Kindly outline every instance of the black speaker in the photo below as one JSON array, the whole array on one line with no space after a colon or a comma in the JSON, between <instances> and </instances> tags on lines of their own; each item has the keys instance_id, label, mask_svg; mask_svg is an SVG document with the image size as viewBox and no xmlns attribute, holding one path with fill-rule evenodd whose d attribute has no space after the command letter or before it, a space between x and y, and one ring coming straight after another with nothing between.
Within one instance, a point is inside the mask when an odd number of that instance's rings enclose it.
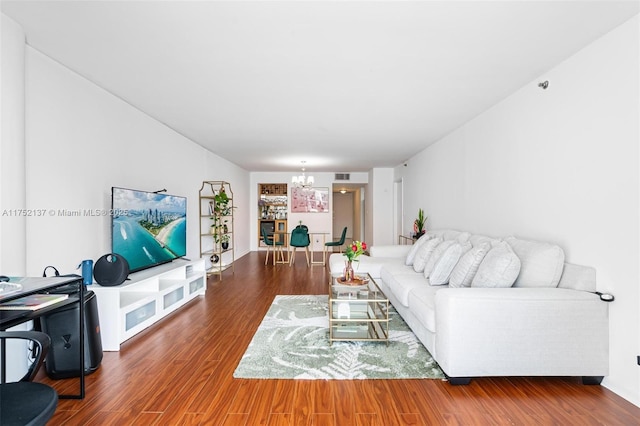
<instances>
[{"instance_id":1,"label":"black speaker","mask_svg":"<svg viewBox=\"0 0 640 426\"><path fill-rule=\"evenodd\" d=\"M40 324L42 331L49 335L51 339L51 345L45 361L46 374L53 380L80 376L79 331L78 323L79 315L79 304L72 304L48 313L40 318ZM84 367L84 373L89 374L97 370L101 362L103 355L99 321L96 294L92 291L86 291L84 305L85 323L84 327L85 335L84 355L85 359Z\"/></svg>"},{"instance_id":2,"label":"black speaker","mask_svg":"<svg viewBox=\"0 0 640 426\"><path fill-rule=\"evenodd\" d=\"M110 253L104 255L97 260L94 266L93 274L97 283L103 286L116 286L122 284L127 278L129 274L129 265L127 260L122 256L114 253Z\"/></svg>"}]
</instances>

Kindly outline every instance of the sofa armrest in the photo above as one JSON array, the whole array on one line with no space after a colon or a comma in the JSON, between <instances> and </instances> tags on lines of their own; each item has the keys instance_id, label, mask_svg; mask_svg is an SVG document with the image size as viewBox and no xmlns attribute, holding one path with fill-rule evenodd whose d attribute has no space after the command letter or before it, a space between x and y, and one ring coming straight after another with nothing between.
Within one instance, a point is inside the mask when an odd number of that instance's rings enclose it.
<instances>
[{"instance_id":1,"label":"sofa armrest","mask_svg":"<svg viewBox=\"0 0 640 426\"><path fill-rule=\"evenodd\" d=\"M608 376L608 304L594 294L575 290L554 288L448 288L437 292L435 297L436 329L435 358L446 374L452 377L507 376Z\"/></svg>"},{"instance_id":2,"label":"sofa armrest","mask_svg":"<svg viewBox=\"0 0 640 426\"><path fill-rule=\"evenodd\" d=\"M371 257L376 257L395 258L406 257L408 253L412 246L410 245L379 245L377 246L373 246L369 248L369 252Z\"/></svg>"}]
</instances>

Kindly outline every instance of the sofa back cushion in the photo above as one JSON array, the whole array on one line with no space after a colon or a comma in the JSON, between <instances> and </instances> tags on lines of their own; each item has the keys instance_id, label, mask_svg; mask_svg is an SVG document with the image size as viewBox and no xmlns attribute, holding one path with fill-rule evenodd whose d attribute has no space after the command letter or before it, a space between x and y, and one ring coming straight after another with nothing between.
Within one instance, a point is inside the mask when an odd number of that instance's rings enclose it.
<instances>
[{"instance_id":1,"label":"sofa back cushion","mask_svg":"<svg viewBox=\"0 0 640 426\"><path fill-rule=\"evenodd\" d=\"M469 241L471 242L474 247L479 246L484 243L487 242L492 246L501 241L500 239L490 237L482 235L478 235L474 234L469 237Z\"/></svg>"},{"instance_id":2,"label":"sofa back cushion","mask_svg":"<svg viewBox=\"0 0 640 426\"><path fill-rule=\"evenodd\" d=\"M437 229L428 231L428 235L429 234L436 237L441 237L444 241L449 240L454 240L461 236L461 234L465 234L469 235L469 233L451 229Z\"/></svg>"},{"instance_id":3,"label":"sofa back cushion","mask_svg":"<svg viewBox=\"0 0 640 426\"><path fill-rule=\"evenodd\" d=\"M510 287L513 285L520 271L521 265L520 260L507 242L501 242L494 245L488 252L481 263L471 283L471 287L497 288Z\"/></svg>"},{"instance_id":4,"label":"sofa back cushion","mask_svg":"<svg viewBox=\"0 0 640 426\"><path fill-rule=\"evenodd\" d=\"M513 287L557 287L563 271L565 257L564 252L559 246L548 243L524 240L513 237L508 237L505 241L509 244L521 261L521 269Z\"/></svg>"},{"instance_id":5,"label":"sofa back cushion","mask_svg":"<svg viewBox=\"0 0 640 426\"><path fill-rule=\"evenodd\" d=\"M434 250L443 240L441 237L435 237L428 240L420 247L415 256L413 264L413 268L415 272L424 272L424 269L427 262Z\"/></svg>"},{"instance_id":6,"label":"sofa back cushion","mask_svg":"<svg viewBox=\"0 0 640 426\"><path fill-rule=\"evenodd\" d=\"M473 279L483 259L491 248L491 244L487 241L473 247L470 250L463 254L451 273L449 281L449 287L470 287Z\"/></svg>"},{"instance_id":7,"label":"sofa back cushion","mask_svg":"<svg viewBox=\"0 0 640 426\"><path fill-rule=\"evenodd\" d=\"M434 237L432 235L426 233L416 240L409 251L405 260L405 265L412 266L416 255L419 250L425 242Z\"/></svg>"},{"instance_id":8,"label":"sofa back cushion","mask_svg":"<svg viewBox=\"0 0 640 426\"><path fill-rule=\"evenodd\" d=\"M559 288L564 288L592 292L596 292L596 268L585 266L566 263L564 265L562 276L558 285Z\"/></svg>"}]
</instances>

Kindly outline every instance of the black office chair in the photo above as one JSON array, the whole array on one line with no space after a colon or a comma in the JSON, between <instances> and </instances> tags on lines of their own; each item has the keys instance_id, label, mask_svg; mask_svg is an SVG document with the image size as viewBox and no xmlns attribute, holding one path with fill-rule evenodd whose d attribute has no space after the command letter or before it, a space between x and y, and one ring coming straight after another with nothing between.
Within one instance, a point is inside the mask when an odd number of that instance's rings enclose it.
<instances>
[{"instance_id":1,"label":"black office chair","mask_svg":"<svg viewBox=\"0 0 640 426\"><path fill-rule=\"evenodd\" d=\"M50 386L32 381L45 358L49 348L51 341L47 334L37 331L15 331L7 332L0 332L0 339L4 342L8 339L20 339L33 341L35 358L24 377L17 382L5 383L0 383L0 425L45 425L55 412L57 407L58 393Z\"/></svg>"},{"instance_id":2,"label":"black office chair","mask_svg":"<svg viewBox=\"0 0 640 426\"><path fill-rule=\"evenodd\" d=\"M291 237L290 242L291 251L289 255L289 263L291 267L295 261L295 252L297 247L305 248L305 253L308 267L310 264L310 257L309 252L310 238L308 232L308 227L305 225L297 225L291 233Z\"/></svg>"},{"instance_id":3,"label":"black office chair","mask_svg":"<svg viewBox=\"0 0 640 426\"><path fill-rule=\"evenodd\" d=\"M269 256L269 251L272 250L273 265L277 264L276 263L276 259L278 253L280 258L279 263L285 263L283 250L284 242L278 240L273 236L269 237L265 229L263 227L261 230L263 241L267 247L267 251L265 259L265 265L267 265Z\"/></svg>"},{"instance_id":4,"label":"black office chair","mask_svg":"<svg viewBox=\"0 0 640 426\"><path fill-rule=\"evenodd\" d=\"M342 230L341 238L337 241L326 242L325 245L323 255L323 262L326 266L326 257L329 246L330 247L331 247L333 251L333 247L340 247L340 254L342 251L342 247L345 243L345 240L347 231L347 227L344 227L343 232Z\"/></svg>"}]
</instances>

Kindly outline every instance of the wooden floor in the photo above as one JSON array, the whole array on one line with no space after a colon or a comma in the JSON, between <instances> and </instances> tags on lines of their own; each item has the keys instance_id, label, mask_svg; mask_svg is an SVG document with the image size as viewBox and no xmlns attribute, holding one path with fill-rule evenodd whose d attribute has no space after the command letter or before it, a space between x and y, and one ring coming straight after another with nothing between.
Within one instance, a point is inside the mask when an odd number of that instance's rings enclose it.
<instances>
[{"instance_id":1,"label":"wooden floor","mask_svg":"<svg viewBox=\"0 0 640 426\"><path fill-rule=\"evenodd\" d=\"M264 253L253 252L235 262L235 274L226 273L222 282L210 278L206 296L198 299L122 345L121 352L105 352L100 369L86 378L86 398L82 400L61 400L51 425L189 425L441 425L640 425L640 409L601 386L584 386L575 378L498 378L474 379L469 386L453 386L442 380L372 380L348 381L240 380L232 377L235 368L276 294L324 294L327 271L321 266L308 268L301 253L292 269L286 265L264 266ZM40 371L39 380L51 383L61 392L77 391L77 379L50 381Z\"/></svg>"}]
</instances>

